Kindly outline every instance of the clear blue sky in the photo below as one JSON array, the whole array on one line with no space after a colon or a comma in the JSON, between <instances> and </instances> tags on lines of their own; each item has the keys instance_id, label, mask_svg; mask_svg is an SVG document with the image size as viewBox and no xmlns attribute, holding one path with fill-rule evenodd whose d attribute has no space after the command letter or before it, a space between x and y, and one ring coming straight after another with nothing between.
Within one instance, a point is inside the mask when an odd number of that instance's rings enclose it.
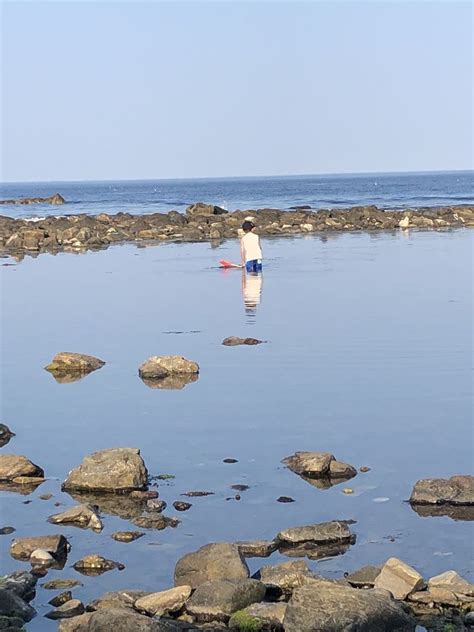
<instances>
[{"instance_id":1,"label":"clear blue sky","mask_svg":"<svg viewBox=\"0 0 474 632\"><path fill-rule=\"evenodd\" d=\"M2 177L3 181L132 179L250 175L471 169L473 165L472 100L472 9L469 2L336 2L223 2L46 2L2 2Z\"/></svg>"}]
</instances>

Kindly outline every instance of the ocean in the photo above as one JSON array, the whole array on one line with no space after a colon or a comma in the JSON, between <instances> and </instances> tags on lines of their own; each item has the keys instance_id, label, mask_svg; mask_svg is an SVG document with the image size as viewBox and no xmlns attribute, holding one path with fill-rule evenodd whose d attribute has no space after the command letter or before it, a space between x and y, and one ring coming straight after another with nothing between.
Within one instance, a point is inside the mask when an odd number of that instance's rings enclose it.
<instances>
[{"instance_id":1,"label":"ocean","mask_svg":"<svg viewBox=\"0 0 474 632\"><path fill-rule=\"evenodd\" d=\"M198 201L216 204L228 210L266 208L288 209L292 206L307 205L315 209L328 208L342 208L350 206L374 204L382 208L394 208L470 204L474 204L474 171L389 174L331 175L164 180L77 182L4 183L0 185L0 199L14 199L22 197L48 197L57 192L66 199L67 205L60 207L42 204L24 206L18 205L3 205L0 214L16 217L39 217L58 214L90 213L89 214L126 212L141 214L174 210L184 211L187 206Z\"/></svg>"}]
</instances>

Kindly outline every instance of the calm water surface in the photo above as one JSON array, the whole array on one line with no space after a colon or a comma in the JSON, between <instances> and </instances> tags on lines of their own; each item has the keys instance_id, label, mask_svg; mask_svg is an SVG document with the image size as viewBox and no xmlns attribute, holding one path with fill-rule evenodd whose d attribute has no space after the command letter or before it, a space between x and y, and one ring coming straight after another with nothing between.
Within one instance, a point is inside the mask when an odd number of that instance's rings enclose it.
<instances>
[{"instance_id":1,"label":"calm water surface","mask_svg":"<svg viewBox=\"0 0 474 632\"><path fill-rule=\"evenodd\" d=\"M414 566L426 577L452 568L473 582L472 523L441 517L419 517L406 502L416 479L472 472L471 388L472 280L472 231L449 232L345 234L263 241L266 264L262 281L243 285L240 270L224 272L216 268L219 258L236 259L239 245L231 241L214 250L207 244L170 244L140 249L127 245L84 255L42 255L12 267L2 267L2 418L17 434L3 451L26 455L45 469L48 480L28 497L0 491L2 524L17 527L16 536L63 533L73 545L65 571L50 571L48 577L80 578L85 586L72 592L86 603L106 591L123 588L157 590L171 586L173 567L180 556L210 541L271 538L282 528L341 518L354 518L357 542L345 555L309 565L328 577L338 577L365 564L379 564L395 554ZM115 446L140 447L150 474L171 473L177 478L158 489L169 505L190 489L211 490L216 495L195 499L178 528L152 532L130 545L112 541L111 532L135 528L127 520L105 513L102 534L48 524L47 516L76 503L59 489L68 471L92 451ZM343 494L344 484L320 491L281 466L280 459L298 450L328 451L358 467L367 464L372 470L350 481L354 495ZM153 354L182 354L201 363L200 379L181 390L151 390L137 376L137 366ZM59 384L42 368L61 349L89 353L108 361L104 368L73 384ZM127 569L92 578L79 576L69 565L91 552L125 563ZM56 624L43 618L53 591L39 590L34 604L40 614L28 627L39 632L56 629ZM10 536L0 536L1 574L29 566L9 557ZM249 335L268 340L268 345L228 348L219 343L228 335ZM250 485L239 502L227 499L236 483ZM284 559L277 553L267 560L249 559L251 570ZM281 494L297 500L289 505L275 502ZM50 501L39 500L39 494L54 493ZM238 458L237 464L223 464L226 457Z\"/></svg>"}]
</instances>

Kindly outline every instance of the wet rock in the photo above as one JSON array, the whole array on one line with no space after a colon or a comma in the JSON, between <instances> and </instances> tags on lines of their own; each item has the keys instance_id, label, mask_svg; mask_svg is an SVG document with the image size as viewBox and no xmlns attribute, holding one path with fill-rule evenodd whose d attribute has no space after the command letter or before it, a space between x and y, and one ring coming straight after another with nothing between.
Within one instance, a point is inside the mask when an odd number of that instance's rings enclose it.
<instances>
[{"instance_id":1,"label":"wet rock","mask_svg":"<svg viewBox=\"0 0 474 632\"><path fill-rule=\"evenodd\" d=\"M48 604L53 606L54 607L58 607L71 600L72 600L72 595L71 591L68 590L61 593L57 595L50 600L49 599Z\"/></svg>"},{"instance_id":2,"label":"wet rock","mask_svg":"<svg viewBox=\"0 0 474 632\"><path fill-rule=\"evenodd\" d=\"M47 535L34 537L20 538L13 540L10 547L10 553L13 558L20 560L29 560L34 551L41 549L49 553L57 560L61 560L65 559L70 548L69 541L62 535Z\"/></svg>"},{"instance_id":3,"label":"wet rock","mask_svg":"<svg viewBox=\"0 0 474 632\"><path fill-rule=\"evenodd\" d=\"M255 345L262 344L264 341L249 337L243 338L238 337L234 336L231 336L224 339L222 343L223 345L227 346L250 345Z\"/></svg>"},{"instance_id":4,"label":"wet rock","mask_svg":"<svg viewBox=\"0 0 474 632\"><path fill-rule=\"evenodd\" d=\"M240 579L236 580L222 579L221 580L209 581L198 586L186 604L186 611L194 617L197 621L206 622L214 621L227 622L233 613L246 607L253 603L262 601L265 594L265 587L261 582L251 579Z\"/></svg>"},{"instance_id":5,"label":"wet rock","mask_svg":"<svg viewBox=\"0 0 474 632\"><path fill-rule=\"evenodd\" d=\"M17 617L25 622L29 622L35 616L36 612L30 605L15 593L0 587L0 616L11 617Z\"/></svg>"},{"instance_id":6,"label":"wet rock","mask_svg":"<svg viewBox=\"0 0 474 632\"><path fill-rule=\"evenodd\" d=\"M182 496L193 497L202 497L210 495L214 495L214 492L205 491L201 491L197 490L199 491L189 491L185 493L181 494Z\"/></svg>"},{"instance_id":7,"label":"wet rock","mask_svg":"<svg viewBox=\"0 0 474 632\"><path fill-rule=\"evenodd\" d=\"M113 448L96 452L84 458L82 464L70 472L62 487L66 491L96 491L114 493L121 493L146 488L148 473L139 450L135 448Z\"/></svg>"},{"instance_id":8,"label":"wet rock","mask_svg":"<svg viewBox=\"0 0 474 632\"><path fill-rule=\"evenodd\" d=\"M34 598L37 579L32 573L25 571L17 571L5 576L0 577L0 588L13 593L25 601L29 602Z\"/></svg>"},{"instance_id":9,"label":"wet rock","mask_svg":"<svg viewBox=\"0 0 474 632\"><path fill-rule=\"evenodd\" d=\"M243 557L268 557L279 547L275 540L270 541L266 540L255 540L253 541L240 541L235 543Z\"/></svg>"},{"instance_id":10,"label":"wet rock","mask_svg":"<svg viewBox=\"0 0 474 632\"><path fill-rule=\"evenodd\" d=\"M9 535L17 530L13 527L7 526L5 527L0 528L0 535Z\"/></svg>"},{"instance_id":11,"label":"wet rock","mask_svg":"<svg viewBox=\"0 0 474 632\"><path fill-rule=\"evenodd\" d=\"M112 632L152 632L162 632L163 629L159 621L154 621L147 616L141 615L136 612L132 612L122 608L111 608L109 609L101 609L94 612L86 613L68 620L61 620L59 627L59 632Z\"/></svg>"},{"instance_id":12,"label":"wet rock","mask_svg":"<svg viewBox=\"0 0 474 632\"><path fill-rule=\"evenodd\" d=\"M82 584L79 580L73 579L55 579L44 583L41 585L43 589L50 590L59 590L76 587L77 586L82 586Z\"/></svg>"},{"instance_id":13,"label":"wet rock","mask_svg":"<svg viewBox=\"0 0 474 632\"><path fill-rule=\"evenodd\" d=\"M45 617L54 620L71 618L83 614L85 610L84 606L80 600L76 599L72 599L51 611L46 613Z\"/></svg>"},{"instance_id":14,"label":"wet rock","mask_svg":"<svg viewBox=\"0 0 474 632\"><path fill-rule=\"evenodd\" d=\"M195 362L188 360L181 356L152 356L139 367L139 376L143 379L161 379L171 375L176 375L199 374L199 365Z\"/></svg>"},{"instance_id":15,"label":"wet rock","mask_svg":"<svg viewBox=\"0 0 474 632\"><path fill-rule=\"evenodd\" d=\"M281 602L279 603L255 603L242 610L238 611L231 616L228 625L229 629L241 631L244 630L254 630L258 632L283 632L283 622L287 607L287 603Z\"/></svg>"},{"instance_id":16,"label":"wet rock","mask_svg":"<svg viewBox=\"0 0 474 632\"><path fill-rule=\"evenodd\" d=\"M122 542L128 543L136 540L140 538L144 535L144 532L136 531L124 531L120 532L116 532L111 535L112 538L117 541Z\"/></svg>"},{"instance_id":17,"label":"wet rock","mask_svg":"<svg viewBox=\"0 0 474 632\"><path fill-rule=\"evenodd\" d=\"M295 454L285 458L282 461L289 469L299 475L305 480L309 480L309 482L322 480L327 482L319 487L326 488L343 481L347 481L357 475L357 470L349 464L337 461L333 455L329 453L319 452L296 452Z\"/></svg>"},{"instance_id":18,"label":"wet rock","mask_svg":"<svg viewBox=\"0 0 474 632\"><path fill-rule=\"evenodd\" d=\"M8 426L2 423L0 423L0 447L4 447L10 440L15 434L10 430Z\"/></svg>"},{"instance_id":19,"label":"wet rock","mask_svg":"<svg viewBox=\"0 0 474 632\"><path fill-rule=\"evenodd\" d=\"M46 370L56 375L60 375L63 374L67 376L73 374L80 374L85 375L99 369L106 364L105 362L93 356L83 354L66 352L61 352L56 354L50 364L45 367Z\"/></svg>"},{"instance_id":20,"label":"wet rock","mask_svg":"<svg viewBox=\"0 0 474 632\"><path fill-rule=\"evenodd\" d=\"M23 477L31 479L32 477L35 479L41 478L41 483L44 476L44 471L24 456L9 454L0 454L0 481L14 481L18 484L21 484L21 478Z\"/></svg>"},{"instance_id":21,"label":"wet rock","mask_svg":"<svg viewBox=\"0 0 474 632\"><path fill-rule=\"evenodd\" d=\"M143 612L151 616L160 616L179 611L184 605L187 599L190 597L192 590L190 586L184 585L167 590L150 594L139 599L135 603L135 607L138 611Z\"/></svg>"},{"instance_id":22,"label":"wet rock","mask_svg":"<svg viewBox=\"0 0 474 632\"><path fill-rule=\"evenodd\" d=\"M148 529L163 530L168 527L175 528L181 523L178 519L174 518L167 517L160 514L151 515L147 514L139 517L133 520L134 524L139 527Z\"/></svg>"},{"instance_id":23,"label":"wet rock","mask_svg":"<svg viewBox=\"0 0 474 632\"><path fill-rule=\"evenodd\" d=\"M389 591L395 599L402 600L406 599L409 594L419 591L425 584L422 576L414 569L402 561L396 558L389 558L382 568L380 573L375 580L375 588Z\"/></svg>"},{"instance_id":24,"label":"wet rock","mask_svg":"<svg viewBox=\"0 0 474 632\"><path fill-rule=\"evenodd\" d=\"M315 545L354 543L355 537L351 532L346 521L332 521L317 524L285 529L279 532L276 538L279 544L290 545L298 545L308 543Z\"/></svg>"},{"instance_id":25,"label":"wet rock","mask_svg":"<svg viewBox=\"0 0 474 632\"><path fill-rule=\"evenodd\" d=\"M474 476L463 476L459 475L446 479L425 479L417 481L413 489L410 499L411 505L474 505Z\"/></svg>"},{"instance_id":26,"label":"wet rock","mask_svg":"<svg viewBox=\"0 0 474 632\"><path fill-rule=\"evenodd\" d=\"M273 588L272 592L277 597L281 594L285 595L289 598L295 588L303 585L308 577L312 577L312 574L305 562L301 560L296 561L291 561L276 565L265 565L253 576L261 581L268 587Z\"/></svg>"},{"instance_id":27,"label":"wet rock","mask_svg":"<svg viewBox=\"0 0 474 632\"><path fill-rule=\"evenodd\" d=\"M277 502L282 503L291 503L296 501L292 498L287 496L279 496L281 497L277 498Z\"/></svg>"},{"instance_id":28,"label":"wet rock","mask_svg":"<svg viewBox=\"0 0 474 632\"><path fill-rule=\"evenodd\" d=\"M363 567L352 573L347 575L346 579L353 587L360 588L373 588L376 580L381 571L381 567L368 565Z\"/></svg>"},{"instance_id":29,"label":"wet rock","mask_svg":"<svg viewBox=\"0 0 474 632\"><path fill-rule=\"evenodd\" d=\"M69 524L83 528L89 528L95 531L101 531L103 528L103 524L97 512L97 507L93 505L86 505L84 504L76 506L61 513L56 514L49 517L48 521L54 524Z\"/></svg>"},{"instance_id":30,"label":"wet rock","mask_svg":"<svg viewBox=\"0 0 474 632\"><path fill-rule=\"evenodd\" d=\"M456 572L454 570L450 570L433 577L428 580L428 586L430 589L437 588L441 588L449 590L460 596L465 596L474 597L474 585L463 578Z\"/></svg>"},{"instance_id":31,"label":"wet rock","mask_svg":"<svg viewBox=\"0 0 474 632\"><path fill-rule=\"evenodd\" d=\"M74 569L84 575L96 576L115 569L122 570L125 568L123 564L102 557L98 555L87 555L73 564Z\"/></svg>"},{"instance_id":32,"label":"wet rock","mask_svg":"<svg viewBox=\"0 0 474 632\"><path fill-rule=\"evenodd\" d=\"M384 631L411 632L415 630L415 623L405 612L399 604L390 598L389 594L371 590L361 590L320 579L308 579L304 585L295 589L287 607L284 620L284 632L334 632L338 630L364 632Z\"/></svg>"},{"instance_id":33,"label":"wet rock","mask_svg":"<svg viewBox=\"0 0 474 632\"><path fill-rule=\"evenodd\" d=\"M237 545L228 543L213 543L203 546L198 550L188 554L178 560L175 569L174 577L176 586L190 585L193 589L206 582L223 579L233 579L237 580L249 578L249 570Z\"/></svg>"},{"instance_id":34,"label":"wet rock","mask_svg":"<svg viewBox=\"0 0 474 632\"><path fill-rule=\"evenodd\" d=\"M160 513L166 509L167 505L168 504L164 501L159 499L149 499L146 504L147 510L147 511L156 512Z\"/></svg>"},{"instance_id":35,"label":"wet rock","mask_svg":"<svg viewBox=\"0 0 474 632\"><path fill-rule=\"evenodd\" d=\"M44 500L50 500L53 496L53 494L49 493L45 494L43 494L39 496L39 499Z\"/></svg>"},{"instance_id":36,"label":"wet rock","mask_svg":"<svg viewBox=\"0 0 474 632\"><path fill-rule=\"evenodd\" d=\"M181 375L167 375L161 378L141 378L144 384L150 388L162 390L181 390L186 386L195 382L199 379L199 374L183 374Z\"/></svg>"},{"instance_id":37,"label":"wet rock","mask_svg":"<svg viewBox=\"0 0 474 632\"><path fill-rule=\"evenodd\" d=\"M185 511L189 510L192 506L192 504L184 501L174 501L173 503L173 507L178 511Z\"/></svg>"}]
</instances>

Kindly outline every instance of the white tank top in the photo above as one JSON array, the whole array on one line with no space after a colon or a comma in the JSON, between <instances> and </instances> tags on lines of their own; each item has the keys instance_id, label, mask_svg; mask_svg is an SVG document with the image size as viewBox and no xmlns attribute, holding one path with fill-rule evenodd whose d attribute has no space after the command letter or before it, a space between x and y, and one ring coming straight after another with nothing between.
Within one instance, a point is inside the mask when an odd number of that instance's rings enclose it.
<instances>
[{"instance_id":1,"label":"white tank top","mask_svg":"<svg viewBox=\"0 0 474 632\"><path fill-rule=\"evenodd\" d=\"M245 260L246 262L254 260L262 259L262 252L260 247L258 235L252 232L247 232L242 238L243 248L244 246Z\"/></svg>"}]
</instances>

